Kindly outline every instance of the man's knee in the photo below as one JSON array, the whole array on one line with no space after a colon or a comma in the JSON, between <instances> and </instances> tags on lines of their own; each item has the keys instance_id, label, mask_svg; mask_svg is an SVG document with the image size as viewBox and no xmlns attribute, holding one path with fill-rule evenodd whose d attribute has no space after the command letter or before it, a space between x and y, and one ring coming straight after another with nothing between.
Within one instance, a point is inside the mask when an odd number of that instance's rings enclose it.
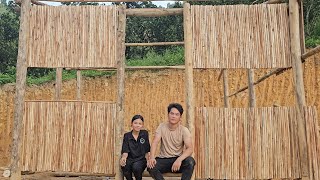
<instances>
[{"instance_id":1,"label":"man's knee","mask_svg":"<svg viewBox=\"0 0 320 180\"><path fill-rule=\"evenodd\" d=\"M194 167L196 163L193 157L190 156L188 157L184 160L183 164L185 164L185 166L192 167Z\"/></svg>"},{"instance_id":2,"label":"man's knee","mask_svg":"<svg viewBox=\"0 0 320 180\"><path fill-rule=\"evenodd\" d=\"M137 166L133 166L132 169L133 173L136 173L134 174L138 173L142 173L143 172L145 168Z\"/></svg>"}]
</instances>

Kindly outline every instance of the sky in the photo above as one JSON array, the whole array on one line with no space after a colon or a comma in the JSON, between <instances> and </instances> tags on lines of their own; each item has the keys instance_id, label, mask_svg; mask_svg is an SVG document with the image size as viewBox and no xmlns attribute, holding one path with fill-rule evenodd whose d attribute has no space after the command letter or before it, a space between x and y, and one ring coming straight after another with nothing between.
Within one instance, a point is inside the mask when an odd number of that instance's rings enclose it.
<instances>
[{"instance_id":1,"label":"sky","mask_svg":"<svg viewBox=\"0 0 320 180\"><path fill-rule=\"evenodd\" d=\"M158 6L167 7L168 2L169 3L173 3L176 1L152 1L152 3ZM58 6L61 4L58 2L53 2L43 1L39 1L50 5ZM106 4L108 4L107 2Z\"/></svg>"}]
</instances>

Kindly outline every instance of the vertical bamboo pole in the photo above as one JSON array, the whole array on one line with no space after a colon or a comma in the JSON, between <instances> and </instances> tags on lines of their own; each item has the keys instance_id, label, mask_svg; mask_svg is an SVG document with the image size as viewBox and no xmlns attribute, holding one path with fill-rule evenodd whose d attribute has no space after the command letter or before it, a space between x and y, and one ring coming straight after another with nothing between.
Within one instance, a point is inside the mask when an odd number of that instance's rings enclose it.
<instances>
[{"instance_id":1,"label":"vertical bamboo pole","mask_svg":"<svg viewBox=\"0 0 320 180\"><path fill-rule=\"evenodd\" d=\"M56 76L55 91L55 100L59 100L61 99L61 95L62 79L62 70L63 72L62 68L57 68L56 71Z\"/></svg>"},{"instance_id":2,"label":"vertical bamboo pole","mask_svg":"<svg viewBox=\"0 0 320 180\"><path fill-rule=\"evenodd\" d=\"M77 100L81 100L81 81L82 77L81 74L81 70L77 70Z\"/></svg>"},{"instance_id":3,"label":"vertical bamboo pole","mask_svg":"<svg viewBox=\"0 0 320 180\"><path fill-rule=\"evenodd\" d=\"M300 38L301 50L301 54L304 54L306 49L305 44L305 37L304 22L303 7L303 0L300 0L299 3L300 11L299 15L300 25Z\"/></svg>"},{"instance_id":4,"label":"vertical bamboo pole","mask_svg":"<svg viewBox=\"0 0 320 180\"><path fill-rule=\"evenodd\" d=\"M125 80L125 37L126 21L125 6L120 6L118 12L119 23L118 32L118 50L117 55L118 53L117 67L118 92L117 107L117 119L120 121L117 123L115 123L116 127L116 133L115 158L115 168L116 174L115 179L118 180L123 179L123 177L121 171L119 162L121 154L121 150L122 138L118 138L123 136L124 116L124 112Z\"/></svg>"},{"instance_id":5,"label":"vertical bamboo pole","mask_svg":"<svg viewBox=\"0 0 320 180\"><path fill-rule=\"evenodd\" d=\"M229 95L228 81L228 77L227 70L225 69L221 70L223 71L223 80L224 96L224 102L225 108L228 108L230 106L229 103L228 95Z\"/></svg>"},{"instance_id":6,"label":"vertical bamboo pole","mask_svg":"<svg viewBox=\"0 0 320 180\"><path fill-rule=\"evenodd\" d=\"M248 82L249 98L249 107L255 107L256 105L255 95L254 86L254 73L252 69L249 69L247 70L248 74Z\"/></svg>"},{"instance_id":7,"label":"vertical bamboo pole","mask_svg":"<svg viewBox=\"0 0 320 180\"><path fill-rule=\"evenodd\" d=\"M291 51L292 62L293 70L293 77L295 89L296 104L299 116L298 119L298 127L299 149L301 161L301 167L302 179L309 179L309 173L307 148L306 137L306 129L303 108L306 104L304 87L303 76L303 72L301 58L300 30L299 23L300 22L299 17L299 4L298 0L289 0L289 11L290 29Z\"/></svg>"},{"instance_id":8,"label":"vertical bamboo pole","mask_svg":"<svg viewBox=\"0 0 320 180\"><path fill-rule=\"evenodd\" d=\"M186 118L189 130L190 130L192 136L192 140L193 144L195 144L195 140L194 121L194 114L193 83L193 73L192 46L192 29L190 17L191 17L190 10L191 12L190 4L188 3L184 3L183 13L184 25L184 32L185 52L185 76L186 96ZM195 173L193 173L192 179L195 179ZM194 145L193 148L194 150Z\"/></svg>"},{"instance_id":9,"label":"vertical bamboo pole","mask_svg":"<svg viewBox=\"0 0 320 180\"><path fill-rule=\"evenodd\" d=\"M24 104L26 84L27 66L27 47L28 47L27 43L29 35L29 24L31 3L30 0L25 0L21 2L21 15L20 19L19 40L18 53L16 69L16 83L15 106L14 114L13 135L12 155L11 160L11 175L10 180L21 180L21 169L19 161L20 161L21 141L20 143L21 137L21 132L23 120L24 112Z\"/></svg>"}]
</instances>

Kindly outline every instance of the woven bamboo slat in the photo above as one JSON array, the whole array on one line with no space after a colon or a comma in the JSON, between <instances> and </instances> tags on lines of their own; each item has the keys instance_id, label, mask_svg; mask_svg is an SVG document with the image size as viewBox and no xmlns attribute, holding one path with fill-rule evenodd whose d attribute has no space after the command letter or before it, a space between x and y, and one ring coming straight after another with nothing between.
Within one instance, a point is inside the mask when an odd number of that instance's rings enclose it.
<instances>
[{"instance_id":1,"label":"woven bamboo slat","mask_svg":"<svg viewBox=\"0 0 320 180\"><path fill-rule=\"evenodd\" d=\"M28 42L27 63L29 67L108 67L116 67L116 58L117 50L114 46L117 42L117 29L118 25L117 18L117 6L77 6L73 7L69 6L61 6L57 7L51 6L32 6L30 13L29 37Z\"/></svg>"},{"instance_id":2,"label":"woven bamboo slat","mask_svg":"<svg viewBox=\"0 0 320 180\"><path fill-rule=\"evenodd\" d=\"M197 154L196 161L198 162L196 178L225 179L266 179L289 178L301 178L300 167L295 165L301 163L298 155L299 151L297 144L298 139L297 134L297 112L294 107L274 107L252 108L220 108L205 107L201 108L196 108L196 119L200 122L196 124L197 140ZM319 145L320 140L312 136L309 137L311 149L309 153L313 155L310 162L316 170L318 167L318 160L312 160L318 158L315 144ZM311 122L309 135L315 134L315 126L311 123L316 123L315 108L306 107L306 120ZM317 175L317 173L312 174Z\"/></svg>"},{"instance_id":3,"label":"woven bamboo slat","mask_svg":"<svg viewBox=\"0 0 320 180\"><path fill-rule=\"evenodd\" d=\"M262 5L247 5L225 6L192 6L191 11L191 20L193 37L192 41L193 45L191 51L193 51L193 68L278 68L291 66L290 49L289 43L288 8L287 4L264 4Z\"/></svg>"},{"instance_id":4,"label":"woven bamboo slat","mask_svg":"<svg viewBox=\"0 0 320 180\"><path fill-rule=\"evenodd\" d=\"M35 102L29 101L25 103L25 109L22 144L22 154L21 159L23 171L50 171L73 172L84 172L110 174L114 174L113 162L114 156L113 147L114 149L114 122L116 118L116 104L97 102L50 102L46 101L40 102Z\"/></svg>"}]
</instances>

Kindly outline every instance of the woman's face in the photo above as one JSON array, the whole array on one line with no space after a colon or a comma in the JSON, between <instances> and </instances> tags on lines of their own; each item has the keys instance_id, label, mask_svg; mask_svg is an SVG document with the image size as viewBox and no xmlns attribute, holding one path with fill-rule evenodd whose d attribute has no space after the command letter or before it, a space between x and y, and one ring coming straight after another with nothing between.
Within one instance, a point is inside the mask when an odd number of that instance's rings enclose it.
<instances>
[{"instance_id":1,"label":"woman's face","mask_svg":"<svg viewBox=\"0 0 320 180\"><path fill-rule=\"evenodd\" d=\"M143 127L143 121L140 119L135 119L132 123L131 125L133 130L136 131L140 131Z\"/></svg>"}]
</instances>

